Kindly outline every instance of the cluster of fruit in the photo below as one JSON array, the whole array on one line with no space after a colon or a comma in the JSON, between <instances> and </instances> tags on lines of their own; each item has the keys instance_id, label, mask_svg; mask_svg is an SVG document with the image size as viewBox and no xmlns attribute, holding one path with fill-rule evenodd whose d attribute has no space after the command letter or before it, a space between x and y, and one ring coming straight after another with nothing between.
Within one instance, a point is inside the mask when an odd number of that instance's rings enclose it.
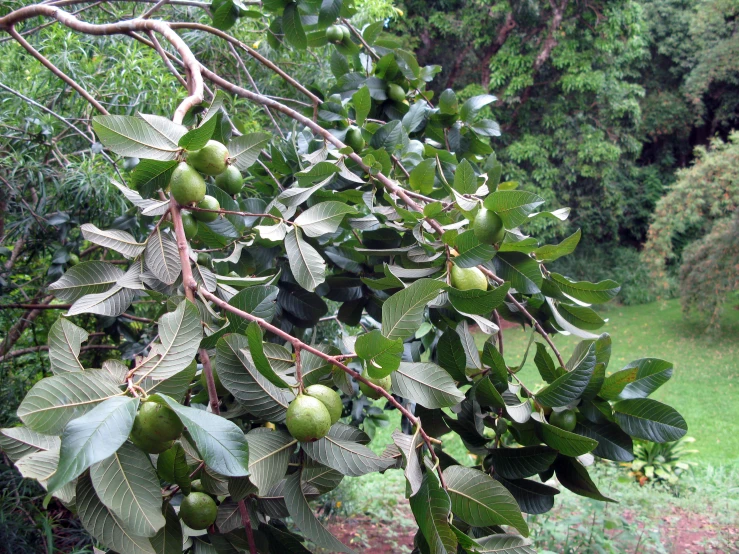
<instances>
[{"instance_id":1,"label":"cluster of fruit","mask_svg":"<svg viewBox=\"0 0 739 554\"><path fill-rule=\"evenodd\" d=\"M135 418L130 437L131 441L138 447L149 454L159 454L171 448L176 440L182 435L184 427L177 415L165 405L152 401L143 401ZM199 530L205 529L215 522L217 514L217 507L214 499L199 488L194 480L191 492L185 496L180 507L180 517L185 524L192 529Z\"/></svg>"},{"instance_id":2,"label":"cluster of fruit","mask_svg":"<svg viewBox=\"0 0 739 554\"><path fill-rule=\"evenodd\" d=\"M474 219L471 227L475 236L481 243L493 245L502 242L505 236L505 228L502 220L499 215L492 211L485 208L480 208ZM455 265L451 269L451 282L452 286L460 290L467 290L478 289L484 291L488 289L488 281L485 275L476 267L468 268L461 268Z\"/></svg>"},{"instance_id":3,"label":"cluster of fruit","mask_svg":"<svg viewBox=\"0 0 739 554\"><path fill-rule=\"evenodd\" d=\"M220 205L217 199L206 194L206 184L202 174L215 177L215 184L226 193L233 196L239 193L243 186L243 177L238 169L229 163L229 153L226 147L219 142L210 140L202 149L188 153L186 162L182 162L174 169L170 181L170 193L181 206L189 206L194 205L198 208L211 211L182 211L182 221L186 237L190 239L197 234L197 221L211 222L217 219Z\"/></svg>"}]
</instances>

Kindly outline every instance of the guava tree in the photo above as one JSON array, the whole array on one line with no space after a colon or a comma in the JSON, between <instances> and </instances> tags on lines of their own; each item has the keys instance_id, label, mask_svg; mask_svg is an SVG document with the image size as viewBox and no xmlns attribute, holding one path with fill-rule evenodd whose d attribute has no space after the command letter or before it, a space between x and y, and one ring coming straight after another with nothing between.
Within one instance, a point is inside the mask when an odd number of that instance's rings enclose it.
<instances>
[{"instance_id":1,"label":"guava tree","mask_svg":"<svg viewBox=\"0 0 739 554\"><path fill-rule=\"evenodd\" d=\"M48 289L72 307L50 329L49 358L54 375L35 384L17 410L24 426L1 430L0 444L25 476L38 479L50 495L73 508L98 544L122 554L193 552L310 552L310 542L330 551L352 552L325 529L309 502L337 487L343 478L402 468L407 479L406 493L419 528L415 541L417 552L533 552L522 513L540 514L552 508L558 489L543 483L555 475L562 486L586 497L607 501L587 474L595 456L618 461L632 460L632 437L662 442L683 437L688 426L674 409L647 397L671 377L672 364L653 358L640 359L607 376L611 337L593 333L605 323L591 305L610 301L620 290L615 282L577 282L546 269L545 263L574 252L580 231L557 244L542 244L524 231L537 218L566 219L568 210L541 211L542 198L501 179L502 169L489 143L499 126L478 113L495 98L485 94L460 103L450 89L435 99L425 88L440 68L421 65L376 23L357 29L351 22L354 6L341 0L265 0L260 11L237 0L132 2L139 17L107 23L88 23L63 8L77 2L58 0L22 7L0 18L0 28L103 113L91 121L100 143L111 153L138 164L125 180L117 175L114 184L138 212L147 236L82 224L83 237L126 262L84 261L72 267ZM89 35L125 35L155 49L188 89L171 119L160 114L114 115L42 55L18 31L41 17ZM89 333L74 322L79 314L120 317L142 296L159 305L158 337L133 364L110 358L99 368L82 367L79 353ZM295 90L295 98L277 101L227 80L198 61L184 37L194 41L199 33L211 34L268 67ZM328 59L336 80L327 87L305 86L263 54L277 48L311 49ZM277 133L238 133L230 105L236 97L264 107L275 120ZM401 413L402 426L381 456L367 447L378 410L374 399ZM225 32L246 15L265 18L268 48L258 51ZM501 319L532 327L531 341L524 360L505 358ZM479 462L466 468L445 451L442 435L456 433ZM213 26L167 18L180 4L211 12ZM534 389L516 374L530 355L547 385ZM556 333L572 333L583 339L566 359L551 338ZM474 325L484 337L480 350L471 329Z\"/></svg>"}]
</instances>

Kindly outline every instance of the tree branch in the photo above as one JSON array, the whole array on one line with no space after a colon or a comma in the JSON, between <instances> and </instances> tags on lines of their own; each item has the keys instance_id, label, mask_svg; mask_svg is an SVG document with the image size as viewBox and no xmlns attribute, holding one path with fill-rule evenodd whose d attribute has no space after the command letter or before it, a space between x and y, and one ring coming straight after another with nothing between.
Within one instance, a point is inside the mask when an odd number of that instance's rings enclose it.
<instances>
[{"instance_id":1,"label":"tree branch","mask_svg":"<svg viewBox=\"0 0 739 554\"><path fill-rule=\"evenodd\" d=\"M49 346L47 345L24 348L10 351L5 355L0 357L0 362L6 361L12 358L18 357L26 354L43 351L49 351ZM97 350L118 350L120 346L112 345L87 345L81 347L80 351Z\"/></svg>"}]
</instances>

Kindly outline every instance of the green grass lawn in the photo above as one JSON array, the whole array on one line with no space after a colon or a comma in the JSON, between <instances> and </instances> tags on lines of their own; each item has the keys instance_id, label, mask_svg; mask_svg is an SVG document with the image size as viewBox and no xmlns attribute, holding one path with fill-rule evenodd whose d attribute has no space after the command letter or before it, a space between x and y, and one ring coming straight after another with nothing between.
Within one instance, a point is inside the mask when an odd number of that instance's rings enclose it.
<instances>
[{"instance_id":1,"label":"green grass lawn","mask_svg":"<svg viewBox=\"0 0 739 554\"><path fill-rule=\"evenodd\" d=\"M661 358L674 363L674 377L651 396L676 408L688 422L688 435L697 438L693 446L700 451L692 459L717 464L739 459L739 311L727 307L719 333L704 334L705 326L684 318L677 300L634 306L609 306L601 314L610 320L601 330L610 334L613 340L613 348L608 373L615 372L632 360L645 357ZM519 327L504 332L504 350L508 365L517 365L522 358L531 333L529 327L525 332ZM524 367L519 374L527 385L534 390L544 383L534 365L532 350ZM554 341L566 361L580 338L570 336L557 336ZM482 335L477 335L480 343L486 338Z\"/></svg>"}]
</instances>

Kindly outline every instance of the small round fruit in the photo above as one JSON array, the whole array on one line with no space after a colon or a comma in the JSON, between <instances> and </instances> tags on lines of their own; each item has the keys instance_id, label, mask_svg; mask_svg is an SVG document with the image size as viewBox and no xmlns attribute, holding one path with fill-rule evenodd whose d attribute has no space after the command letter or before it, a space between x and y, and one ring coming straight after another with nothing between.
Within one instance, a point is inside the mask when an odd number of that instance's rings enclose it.
<instances>
[{"instance_id":1,"label":"small round fruit","mask_svg":"<svg viewBox=\"0 0 739 554\"><path fill-rule=\"evenodd\" d=\"M341 26L337 25L330 25L326 30L326 37L329 42L337 43L341 42L344 38L344 34Z\"/></svg>"},{"instance_id":2,"label":"small round fruit","mask_svg":"<svg viewBox=\"0 0 739 554\"><path fill-rule=\"evenodd\" d=\"M392 383L392 380L390 375L383 378L371 378L365 369L362 373L362 377L366 378L370 382L375 385L379 386L386 391L390 391ZM384 396L379 392L365 384L364 382L360 381L359 383L359 387L362 393L369 398L376 400Z\"/></svg>"},{"instance_id":3,"label":"small round fruit","mask_svg":"<svg viewBox=\"0 0 739 554\"><path fill-rule=\"evenodd\" d=\"M205 195L206 189L206 184L203 178L192 166L182 161L174 170L170 179L169 185L171 194L180 205L188 205L201 201Z\"/></svg>"},{"instance_id":4,"label":"small round fruit","mask_svg":"<svg viewBox=\"0 0 739 554\"><path fill-rule=\"evenodd\" d=\"M343 409L343 405L340 397L338 393L329 387L319 384L315 384L305 388L305 394L321 401L327 409L331 417L331 423L332 425L340 419Z\"/></svg>"},{"instance_id":5,"label":"small round fruit","mask_svg":"<svg viewBox=\"0 0 739 554\"><path fill-rule=\"evenodd\" d=\"M345 143L349 146L356 152L360 152L365 146L365 141L363 137L360 129L352 125L347 131L345 139Z\"/></svg>"},{"instance_id":6,"label":"small round fruit","mask_svg":"<svg viewBox=\"0 0 739 554\"><path fill-rule=\"evenodd\" d=\"M192 492L205 492L205 490L200 479L196 479L191 482L191 488Z\"/></svg>"},{"instance_id":7,"label":"small round fruit","mask_svg":"<svg viewBox=\"0 0 739 554\"><path fill-rule=\"evenodd\" d=\"M182 219L182 223L185 235L188 240L193 238L197 233L198 229L197 222L194 218L190 212L183 211L181 215Z\"/></svg>"},{"instance_id":8,"label":"small round fruit","mask_svg":"<svg viewBox=\"0 0 739 554\"><path fill-rule=\"evenodd\" d=\"M180 517L185 524L192 529L197 530L202 530L207 528L215 522L217 515L217 507L215 501L207 494L200 492L192 492L184 498L180 506Z\"/></svg>"},{"instance_id":9,"label":"small round fruit","mask_svg":"<svg viewBox=\"0 0 739 554\"><path fill-rule=\"evenodd\" d=\"M212 368L213 379L218 396L226 396L229 392L227 388L223 385L219 377L215 368ZM200 377L200 383L203 388L207 391L207 381L206 376L204 370Z\"/></svg>"},{"instance_id":10,"label":"small round fruit","mask_svg":"<svg viewBox=\"0 0 739 554\"><path fill-rule=\"evenodd\" d=\"M387 94L390 99L396 102L403 102L406 98L406 94L404 90L401 86L394 83L390 83L387 88Z\"/></svg>"},{"instance_id":11,"label":"small round fruit","mask_svg":"<svg viewBox=\"0 0 739 554\"><path fill-rule=\"evenodd\" d=\"M243 189L243 177L240 171L235 166L229 165L224 172L215 177L215 184L231 196L238 194Z\"/></svg>"},{"instance_id":12,"label":"small round fruit","mask_svg":"<svg viewBox=\"0 0 739 554\"><path fill-rule=\"evenodd\" d=\"M187 162L198 171L207 175L215 176L226 170L229 153L227 148L220 142L209 140L202 149L195 151L189 152L187 156Z\"/></svg>"},{"instance_id":13,"label":"small round fruit","mask_svg":"<svg viewBox=\"0 0 739 554\"><path fill-rule=\"evenodd\" d=\"M564 410L557 412L552 412L549 418L549 422L550 424L566 431L574 431L577 422L576 413L572 410Z\"/></svg>"},{"instance_id":14,"label":"small round fruit","mask_svg":"<svg viewBox=\"0 0 739 554\"><path fill-rule=\"evenodd\" d=\"M226 275L229 277L236 278L240 278L241 276L235 271L231 271Z\"/></svg>"},{"instance_id":15,"label":"small round fruit","mask_svg":"<svg viewBox=\"0 0 739 554\"><path fill-rule=\"evenodd\" d=\"M173 447L174 441L162 441L150 438L142 435L136 434L132 431L130 438L134 445L145 452L151 454L159 454Z\"/></svg>"},{"instance_id":16,"label":"small round fruit","mask_svg":"<svg viewBox=\"0 0 739 554\"><path fill-rule=\"evenodd\" d=\"M197 207L202 209L213 210L220 210L220 205L217 199L209 195L206 195L198 202ZM219 215L217 212L213 212L193 211L193 217L198 220L206 223L215 221Z\"/></svg>"},{"instance_id":17,"label":"small round fruit","mask_svg":"<svg viewBox=\"0 0 739 554\"><path fill-rule=\"evenodd\" d=\"M212 257L208 254L204 252L200 252L197 256L197 263L202 266L212 267Z\"/></svg>"},{"instance_id":18,"label":"small round fruit","mask_svg":"<svg viewBox=\"0 0 739 554\"><path fill-rule=\"evenodd\" d=\"M292 436L301 442L313 442L325 436L328 432L331 426L331 416L325 405L319 400L311 396L300 394L290 403L287 412L286 419L286 423L288 430Z\"/></svg>"},{"instance_id":19,"label":"small round fruit","mask_svg":"<svg viewBox=\"0 0 739 554\"><path fill-rule=\"evenodd\" d=\"M74 266L80 263L80 259L78 255L74 253L70 253L68 263L70 266Z\"/></svg>"},{"instance_id":20,"label":"small round fruit","mask_svg":"<svg viewBox=\"0 0 739 554\"><path fill-rule=\"evenodd\" d=\"M460 290L471 290L476 289L483 290L487 290L488 286L488 281L484 274L476 267L468 268L460 268L453 264L451 272L451 282L452 286Z\"/></svg>"},{"instance_id":21,"label":"small round fruit","mask_svg":"<svg viewBox=\"0 0 739 554\"><path fill-rule=\"evenodd\" d=\"M347 42L351 40L351 32L348 27L347 27L343 25L338 26L341 28L343 35L343 42Z\"/></svg>"},{"instance_id":22,"label":"small round fruit","mask_svg":"<svg viewBox=\"0 0 739 554\"><path fill-rule=\"evenodd\" d=\"M132 434L161 442L170 441L179 438L182 433L184 426L176 414L168 407L152 401L142 403L134 420L132 430Z\"/></svg>"},{"instance_id":23,"label":"small round fruit","mask_svg":"<svg viewBox=\"0 0 739 554\"><path fill-rule=\"evenodd\" d=\"M495 212L482 208L478 212L473 222L472 227L475 236L480 242L488 244L496 244L501 242L505 235L505 230L501 218Z\"/></svg>"}]
</instances>

